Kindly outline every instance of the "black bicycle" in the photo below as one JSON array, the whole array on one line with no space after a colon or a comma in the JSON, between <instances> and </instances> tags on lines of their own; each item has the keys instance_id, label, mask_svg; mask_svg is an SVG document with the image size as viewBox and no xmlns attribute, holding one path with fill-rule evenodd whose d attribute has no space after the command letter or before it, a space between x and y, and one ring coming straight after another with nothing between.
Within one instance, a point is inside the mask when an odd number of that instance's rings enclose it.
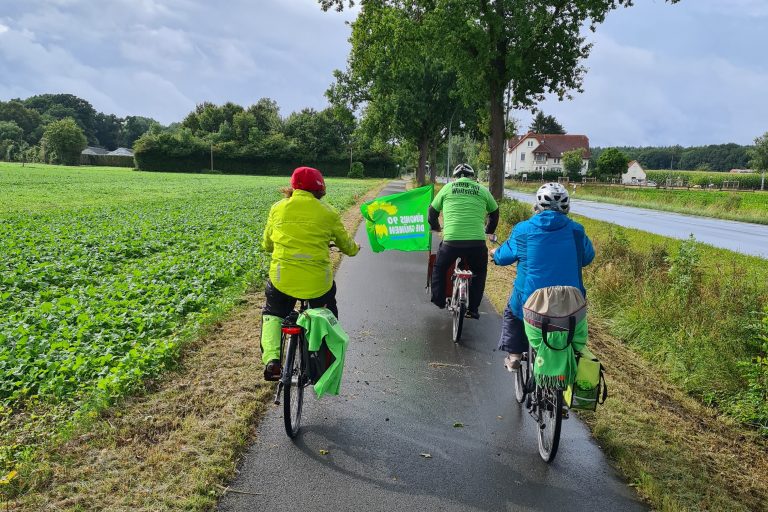
<instances>
[{"instance_id":1,"label":"black bicycle","mask_svg":"<svg viewBox=\"0 0 768 512\"><path fill-rule=\"evenodd\" d=\"M566 411L564 406L562 389L539 386L535 381L534 372L535 374L534 364L536 353L529 344L527 353L522 354L521 366L515 373L515 396L517 401L526 406L530 414L538 424L538 429L537 433L539 454L544 461L549 463L554 459L558 449L560 440L562 419Z\"/></svg>"},{"instance_id":2,"label":"black bicycle","mask_svg":"<svg viewBox=\"0 0 768 512\"><path fill-rule=\"evenodd\" d=\"M298 435L300 425L305 388L310 384L308 344L304 328L297 324L298 316L308 308L308 300L300 300L299 310L291 312L284 320L282 324L281 347L282 373L277 385L274 403L280 405L280 396L282 391L282 403L284 411L284 424L287 435L293 439Z\"/></svg>"}]
</instances>

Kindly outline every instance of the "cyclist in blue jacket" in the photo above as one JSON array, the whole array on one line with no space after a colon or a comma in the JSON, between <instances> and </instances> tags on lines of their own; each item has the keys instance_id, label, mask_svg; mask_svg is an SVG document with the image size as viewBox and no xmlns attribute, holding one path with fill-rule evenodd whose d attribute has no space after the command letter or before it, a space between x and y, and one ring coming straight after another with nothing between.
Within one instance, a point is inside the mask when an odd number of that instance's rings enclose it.
<instances>
[{"instance_id":1,"label":"cyclist in blue jacket","mask_svg":"<svg viewBox=\"0 0 768 512\"><path fill-rule=\"evenodd\" d=\"M517 224L506 242L491 252L495 264L500 265L518 264L513 290L503 316L503 323L499 349L508 352L504 363L509 372L519 369L522 352L527 350L528 342L525 334L522 307L530 295L537 289L552 286L572 286L578 288L586 297L581 268L591 263L595 255L594 249L582 225L567 217L570 207L568 191L560 183L546 183L537 190L534 208L536 214L528 220Z\"/></svg>"}]
</instances>

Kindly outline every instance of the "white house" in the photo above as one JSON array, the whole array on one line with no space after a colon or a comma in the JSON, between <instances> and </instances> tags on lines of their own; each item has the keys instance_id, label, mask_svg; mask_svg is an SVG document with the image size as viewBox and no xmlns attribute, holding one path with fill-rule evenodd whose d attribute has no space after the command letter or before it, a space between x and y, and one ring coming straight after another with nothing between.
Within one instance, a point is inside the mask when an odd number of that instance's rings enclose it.
<instances>
[{"instance_id":1,"label":"white house","mask_svg":"<svg viewBox=\"0 0 768 512\"><path fill-rule=\"evenodd\" d=\"M581 174L584 175L588 172L590 154L588 137L584 135L572 135L538 134L530 132L524 135L511 138L508 142L507 155L505 169L505 174L514 176L526 173L534 175L538 173L553 171L562 173L563 169L561 161L562 153L576 149L581 149L583 154Z\"/></svg>"},{"instance_id":2,"label":"white house","mask_svg":"<svg viewBox=\"0 0 768 512\"><path fill-rule=\"evenodd\" d=\"M628 167L626 172L622 173L622 184L629 185L635 185L645 183L647 176L641 165L636 161L634 160L628 163Z\"/></svg>"}]
</instances>

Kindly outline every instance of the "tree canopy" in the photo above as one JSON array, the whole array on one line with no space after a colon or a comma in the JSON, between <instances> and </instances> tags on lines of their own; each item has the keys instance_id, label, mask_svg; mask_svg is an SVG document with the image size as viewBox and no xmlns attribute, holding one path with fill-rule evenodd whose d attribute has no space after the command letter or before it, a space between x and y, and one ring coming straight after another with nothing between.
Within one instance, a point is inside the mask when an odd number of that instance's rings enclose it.
<instances>
[{"instance_id":1,"label":"tree canopy","mask_svg":"<svg viewBox=\"0 0 768 512\"><path fill-rule=\"evenodd\" d=\"M539 111L532 121L528 131L539 134L566 134L566 132L562 125L558 122L554 116L550 115L544 115L544 112Z\"/></svg>"},{"instance_id":2,"label":"tree canopy","mask_svg":"<svg viewBox=\"0 0 768 512\"><path fill-rule=\"evenodd\" d=\"M121 118L115 115L97 112L88 101L70 94L43 94L24 99L15 99L5 102L0 101L0 122L12 122L22 129L25 145L37 145L41 143L44 130L50 123L67 118L73 119L86 137L88 144L103 147L111 151L119 147L132 147L133 142L154 125L160 125L154 120L146 117L132 116ZM7 139L0 135L0 146L12 140L18 143L18 139Z\"/></svg>"},{"instance_id":3,"label":"tree canopy","mask_svg":"<svg viewBox=\"0 0 768 512\"><path fill-rule=\"evenodd\" d=\"M87 139L83 132L74 119L70 118L64 118L64 119L51 122L46 126L42 140L42 146L46 161L52 163L71 165L79 164L80 154L87 144Z\"/></svg>"},{"instance_id":4,"label":"tree canopy","mask_svg":"<svg viewBox=\"0 0 768 512\"><path fill-rule=\"evenodd\" d=\"M597 161L596 173L603 178L615 177L627 171L627 167L629 162L629 158L619 150L615 148L608 148L601 153Z\"/></svg>"},{"instance_id":5,"label":"tree canopy","mask_svg":"<svg viewBox=\"0 0 768 512\"><path fill-rule=\"evenodd\" d=\"M465 121L471 117L462 102L455 100L458 94L456 74L447 68L444 62L435 51L433 26L428 23L422 10L373 1L365 3L358 17L352 24L351 49L346 72L336 72L336 82L327 93L331 101L348 103L353 107L363 106L364 114L363 130L376 133L383 140L406 140L418 147L419 155L417 181L424 184L426 163L431 149L435 148L438 139L447 134L449 124Z\"/></svg>"},{"instance_id":6,"label":"tree canopy","mask_svg":"<svg viewBox=\"0 0 768 512\"><path fill-rule=\"evenodd\" d=\"M470 104L482 99L488 106L490 117L490 141L491 171L489 187L496 198L500 198L503 191L503 172L505 91L509 91L508 104L515 108L531 108L544 98L550 92L561 99L569 97L571 91L580 91L585 70L581 63L590 54L591 44L587 42L582 30L586 26L594 31L612 9L633 4L631 0L580 0L558 1L504 0L418 0L407 2L400 0L370 0L362 3L364 10L375 4L417 14L426 23L432 24L435 44L433 55L444 55L445 60L456 73L462 97ZM354 5L352 0L317 0L324 10Z\"/></svg>"}]
</instances>

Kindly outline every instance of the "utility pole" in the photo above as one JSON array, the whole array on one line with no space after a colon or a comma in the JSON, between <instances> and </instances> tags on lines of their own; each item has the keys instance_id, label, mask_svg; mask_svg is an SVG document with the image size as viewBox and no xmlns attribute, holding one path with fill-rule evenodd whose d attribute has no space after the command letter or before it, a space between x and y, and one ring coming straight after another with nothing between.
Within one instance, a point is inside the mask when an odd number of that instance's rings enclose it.
<instances>
[{"instance_id":1,"label":"utility pole","mask_svg":"<svg viewBox=\"0 0 768 512\"><path fill-rule=\"evenodd\" d=\"M448 133L448 145L447 149L446 168L446 178L450 177L450 169L451 147L451 135L452 121L455 114L458 108L457 106L454 110L450 119Z\"/></svg>"}]
</instances>

